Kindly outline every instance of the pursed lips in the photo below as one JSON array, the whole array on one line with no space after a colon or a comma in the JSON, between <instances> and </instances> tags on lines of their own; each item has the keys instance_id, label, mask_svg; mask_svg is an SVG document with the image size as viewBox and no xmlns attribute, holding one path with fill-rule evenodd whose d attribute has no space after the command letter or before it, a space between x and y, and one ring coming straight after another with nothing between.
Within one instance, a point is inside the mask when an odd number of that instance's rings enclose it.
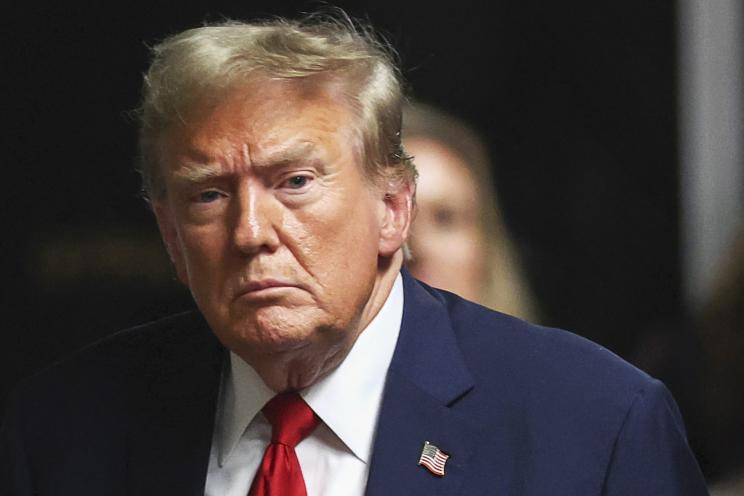
<instances>
[{"instance_id":1,"label":"pursed lips","mask_svg":"<svg viewBox=\"0 0 744 496\"><path fill-rule=\"evenodd\" d=\"M236 293L236 297L247 296L275 288L300 288L300 286L293 282L277 279L260 279L262 280L250 281L240 286L240 287Z\"/></svg>"}]
</instances>

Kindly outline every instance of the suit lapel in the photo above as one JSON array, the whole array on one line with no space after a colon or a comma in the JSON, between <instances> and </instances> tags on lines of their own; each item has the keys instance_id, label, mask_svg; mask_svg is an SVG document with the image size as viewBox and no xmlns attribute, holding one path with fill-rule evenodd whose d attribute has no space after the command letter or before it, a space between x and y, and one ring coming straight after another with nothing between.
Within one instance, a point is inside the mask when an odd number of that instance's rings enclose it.
<instances>
[{"instance_id":1,"label":"suit lapel","mask_svg":"<svg viewBox=\"0 0 744 496\"><path fill-rule=\"evenodd\" d=\"M222 362L224 356L223 349L201 317L195 317L183 325L178 325L164 331L165 335L164 343L153 349L146 367L146 385L135 402L138 406L135 419L129 433L128 494L160 494L203 495L209 457Z\"/></svg>"},{"instance_id":2,"label":"suit lapel","mask_svg":"<svg viewBox=\"0 0 744 496\"><path fill-rule=\"evenodd\" d=\"M429 293L405 271L403 271L405 298L401 331L387 379L370 469L367 490L367 495L455 494L467 476L469 461L483 431L481 426L453 412L449 406L473 387L473 381L459 351L446 309L442 302ZM445 475L439 478L417 464L425 441L432 443L450 455L445 467Z\"/></svg>"}]
</instances>

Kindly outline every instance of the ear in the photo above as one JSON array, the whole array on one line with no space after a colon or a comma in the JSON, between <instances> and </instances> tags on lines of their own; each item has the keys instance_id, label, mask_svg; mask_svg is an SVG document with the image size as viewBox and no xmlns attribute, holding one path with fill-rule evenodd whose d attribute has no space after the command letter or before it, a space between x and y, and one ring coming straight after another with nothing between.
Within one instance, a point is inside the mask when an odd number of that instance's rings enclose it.
<instances>
[{"instance_id":1,"label":"ear","mask_svg":"<svg viewBox=\"0 0 744 496\"><path fill-rule=\"evenodd\" d=\"M184 284L188 286L188 280L185 261L178 231L172 210L166 201L154 201L152 205L160 233L169 256L175 268L178 279Z\"/></svg>"},{"instance_id":2,"label":"ear","mask_svg":"<svg viewBox=\"0 0 744 496\"><path fill-rule=\"evenodd\" d=\"M391 256L403 246L408 237L413 216L415 188L415 182L404 182L400 184L389 184L383 198L384 212L381 227L378 252L380 256L387 257Z\"/></svg>"}]
</instances>

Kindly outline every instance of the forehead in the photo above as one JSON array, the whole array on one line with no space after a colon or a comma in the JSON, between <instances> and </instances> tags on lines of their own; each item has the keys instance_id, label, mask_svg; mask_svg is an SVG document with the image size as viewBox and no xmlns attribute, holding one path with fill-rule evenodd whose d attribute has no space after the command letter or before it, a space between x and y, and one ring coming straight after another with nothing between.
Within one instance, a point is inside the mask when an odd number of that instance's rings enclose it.
<instances>
[{"instance_id":1,"label":"forehead","mask_svg":"<svg viewBox=\"0 0 744 496\"><path fill-rule=\"evenodd\" d=\"M161 156L165 163L177 161L185 154L210 160L249 155L251 162L257 164L283 156L292 161L294 155L313 153L334 152L333 148L354 148L356 132L355 120L343 94L336 85L305 80L261 79L231 89L219 100L195 106L185 117L183 122L168 129L161 140Z\"/></svg>"},{"instance_id":2,"label":"forehead","mask_svg":"<svg viewBox=\"0 0 744 496\"><path fill-rule=\"evenodd\" d=\"M432 139L420 137L406 138L405 149L413 156L419 175L417 183L417 197L421 202L430 199L446 199L458 203L473 204L477 203L480 191L470 167L462 157L448 147Z\"/></svg>"}]
</instances>

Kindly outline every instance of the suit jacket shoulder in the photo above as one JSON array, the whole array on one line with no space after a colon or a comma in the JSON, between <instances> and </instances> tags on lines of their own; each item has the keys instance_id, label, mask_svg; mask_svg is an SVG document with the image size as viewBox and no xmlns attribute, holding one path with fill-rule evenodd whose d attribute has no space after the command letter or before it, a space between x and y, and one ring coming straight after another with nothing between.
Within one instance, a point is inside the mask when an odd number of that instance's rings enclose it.
<instances>
[{"instance_id":1,"label":"suit jacket shoulder","mask_svg":"<svg viewBox=\"0 0 744 496\"><path fill-rule=\"evenodd\" d=\"M601 346L575 334L559 329L537 326L485 308L449 293L433 293L439 297L447 309L460 351L476 384L469 402L476 398L482 401L499 398L498 403L508 403L521 417L535 415L546 418L546 413L571 413L569 421L574 421L585 431L593 421L606 425L609 417L625 415L638 393L660 386L657 381ZM599 411L605 411L602 420L595 417ZM591 418L581 418L584 413L591 414Z\"/></svg>"},{"instance_id":2,"label":"suit jacket shoulder","mask_svg":"<svg viewBox=\"0 0 744 496\"><path fill-rule=\"evenodd\" d=\"M158 494L142 487L159 488L157 481L164 476L154 475L152 482L146 481L159 468L168 474L169 461L181 462L198 446L206 459L222 354L221 347L198 314L189 312L118 333L88 347L23 382L13 394L0 437L0 492L14 495L41 494ZM180 434L188 431L189 426L197 433L185 439Z\"/></svg>"},{"instance_id":3,"label":"suit jacket shoulder","mask_svg":"<svg viewBox=\"0 0 744 496\"><path fill-rule=\"evenodd\" d=\"M408 478L412 483L398 494L413 494L425 486L427 494L650 494L706 494L702 476L686 442L683 425L675 403L662 384L595 343L565 331L536 326L490 310L446 292L427 287L406 275L403 327L389 375L376 446L383 455L373 459L370 487L374 490L379 470L400 472L388 459L404 464L403 456L416 458L427 440L450 454L447 464L448 474L438 480L422 470Z\"/></svg>"}]
</instances>

